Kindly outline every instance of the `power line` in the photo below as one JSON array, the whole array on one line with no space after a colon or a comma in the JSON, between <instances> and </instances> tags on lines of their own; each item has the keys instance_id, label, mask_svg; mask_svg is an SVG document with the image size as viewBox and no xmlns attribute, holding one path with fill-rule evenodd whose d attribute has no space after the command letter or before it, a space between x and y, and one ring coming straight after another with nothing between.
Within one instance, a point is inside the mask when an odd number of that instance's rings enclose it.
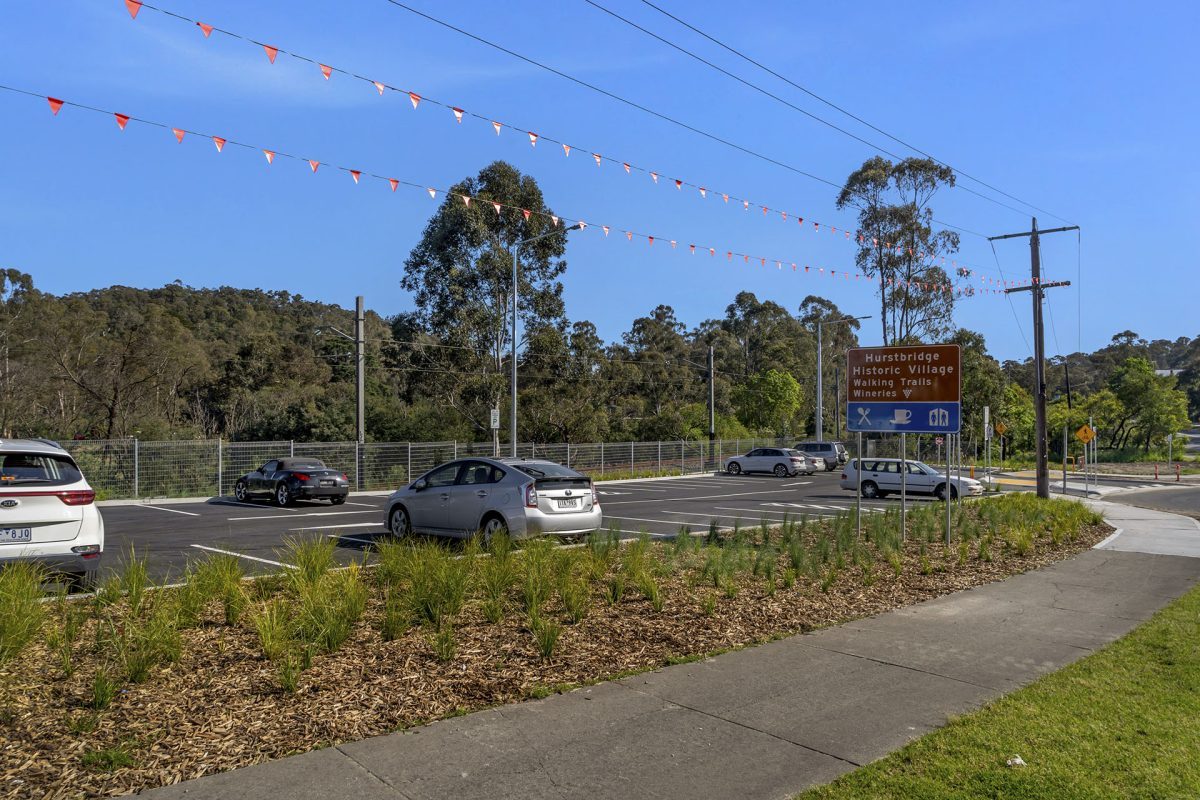
<instances>
[{"instance_id":1,"label":"power line","mask_svg":"<svg viewBox=\"0 0 1200 800\"><path fill-rule=\"evenodd\" d=\"M938 159L929 153L891 134L841 106L797 83L762 63L742 53L718 39L648 0L642 0L643 3L720 47L837 111L899 144L922 155L976 183L1024 205L1065 222L1069 221L969 174L964 171ZM842 129L805 111L804 113L838 130ZM882 152L887 151L852 134L848 134ZM1010 209L1013 208L973 191L972 193ZM671 43L671 45L703 61L689 52ZM599 8L603 8L590 0L584 0ZM662 41L661 37L654 36Z\"/></svg>"},{"instance_id":2,"label":"power line","mask_svg":"<svg viewBox=\"0 0 1200 800\"><path fill-rule=\"evenodd\" d=\"M1027 348L1032 356L1033 351L1028 339L1025 334L1019 317L1014 306L1010 295L1005 292L1005 297L1012 313L1019 332ZM994 242L989 241L997 267L1000 272L1003 281L1007 284L1007 280L995 249Z\"/></svg>"}]
</instances>

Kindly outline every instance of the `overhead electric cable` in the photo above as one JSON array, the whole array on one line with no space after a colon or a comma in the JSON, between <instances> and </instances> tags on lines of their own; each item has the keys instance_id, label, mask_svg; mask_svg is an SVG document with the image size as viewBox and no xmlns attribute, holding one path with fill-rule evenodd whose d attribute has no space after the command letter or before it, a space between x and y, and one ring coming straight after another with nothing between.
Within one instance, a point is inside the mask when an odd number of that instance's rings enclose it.
<instances>
[{"instance_id":1,"label":"overhead electric cable","mask_svg":"<svg viewBox=\"0 0 1200 800\"><path fill-rule=\"evenodd\" d=\"M720 47L837 111L895 142L952 170L956 173L974 182L1008 198L1047 215L1069 223L1066 219L1007 192L939 159L920 148L892 134L785 76L771 68L739 51L713 36L648 0L641 0L644 4ZM804 113L838 130L842 129L806 111ZM585 1L609 13L614 13L589 0ZM699 57L671 43L665 42L695 57ZM971 192L993 202L998 202L979 193ZM853 134L847 134L865 143L871 144ZM870 145L883 152L888 152L875 145ZM1012 208L1004 204L997 203L1007 208Z\"/></svg>"}]
</instances>

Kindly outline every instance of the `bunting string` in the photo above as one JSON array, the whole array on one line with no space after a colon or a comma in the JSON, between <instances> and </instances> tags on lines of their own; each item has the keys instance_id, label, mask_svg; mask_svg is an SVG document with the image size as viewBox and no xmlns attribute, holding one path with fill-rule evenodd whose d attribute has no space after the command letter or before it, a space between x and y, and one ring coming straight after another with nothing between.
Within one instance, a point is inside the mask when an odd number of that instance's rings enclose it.
<instances>
[{"instance_id":1,"label":"bunting string","mask_svg":"<svg viewBox=\"0 0 1200 800\"><path fill-rule=\"evenodd\" d=\"M527 135L530 147L536 149L539 143L558 145L567 159L573 151L589 153L598 168L607 163L618 166L627 174L637 172L648 176L656 186L663 172L643 167L617 157L603 155L598 151L573 145L541 133L500 121L496 117L467 110L457 105L435 99L420 93L361 75L353 71L324 63L314 58L147 3L142 0L123 0L132 19L136 20L140 11L146 9L194 26L208 39L214 33L238 40L261 50L272 65L281 54L318 68L324 80L329 80L335 74L368 84L381 96L388 92L395 92L407 98L415 111L423 104L449 109L458 125L466 116L488 123L498 137L505 128ZM785 223L794 222L801 232L809 228L816 234L823 229L842 241L863 246L870 237L863 232L818 221L804 215L760 203L697 182L673 178L671 184L681 193L685 188L703 200L711 195L734 208L740 205L743 211L760 210L762 217L770 217ZM946 267L960 278L980 277L985 285L988 279L983 270L962 260L928 254L939 266ZM899 255L910 249L899 243L884 242L881 249L890 250ZM922 262L927 254L909 252ZM873 246L879 247L880 243L872 238Z\"/></svg>"},{"instance_id":2,"label":"bunting string","mask_svg":"<svg viewBox=\"0 0 1200 800\"><path fill-rule=\"evenodd\" d=\"M555 227L599 230L607 239L612 231L622 232L628 241L644 241L649 246L668 244L672 250L678 249L682 240L637 231L609 224L588 223L581 219L532 210L486 197L479 197L365 170L352 168L239 141L235 139L208 134L142 117L105 110L89 105L0 84L0 90L44 100L55 118L65 107L113 118L120 132L125 132L131 123L168 131L179 144L190 138L212 142L218 155L231 147L261 153L268 165L273 165L277 159L288 159L308 166L314 175L322 167L346 173L356 185L366 178L385 183L394 194L401 186L426 192L431 199L451 198L469 208L472 202L490 206L498 219L505 214L519 214L527 223L534 215ZM779 271L789 266L791 271L874 284L875 279L858 272L800 263L786 259L755 255L717 246L687 243L687 251L693 255L723 256L728 263L738 259L745 264L755 263L763 267L773 264ZM913 292L946 293L961 297L1003 293L1000 289L970 284L956 285L949 282L922 281L888 279L888 286L899 286Z\"/></svg>"}]
</instances>

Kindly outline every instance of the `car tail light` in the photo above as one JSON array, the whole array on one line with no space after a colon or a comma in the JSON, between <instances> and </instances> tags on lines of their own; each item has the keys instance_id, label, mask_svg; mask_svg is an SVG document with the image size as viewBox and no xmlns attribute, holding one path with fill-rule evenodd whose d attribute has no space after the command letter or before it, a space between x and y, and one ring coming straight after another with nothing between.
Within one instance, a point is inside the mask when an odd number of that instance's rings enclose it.
<instances>
[{"instance_id":1,"label":"car tail light","mask_svg":"<svg viewBox=\"0 0 1200 800\"><path fill-rule=\"evenodd\" d=\"M790 459L792 463L799 464L803 463L801 458L796 457L794 457Z\"/></svg>"},{"instance_id":2,"label":"car tail light","mask_svg":"<svg viewBox=\"0 0 1200 800\"><path fill-rule=\"evenodd\" d=\"M594 506L598 506L600 501L599 500L599 495L598 490L594 482L592 482L591 485L592 498Z\"/></svg>"},{"instance_id":3,"label":"car tail light","mask_svg":"<svg viewBox=\"0 0 1200 800\"><path fill-rule=\"evenodd\" d=\"M61 491L55 493L63 503L69 506L75 506L88 505L93 503L95 499L95 490L87 489L89 490L81 490Z\"/></svg>"},{"instance_id":4,"label":"car tail light","mask_svg":"<svg viewBox=\"0 0 1200 800\"><path fill-rule=\"evenodd\" d=\"M342 480L348 482L348 474L344 473L340 476Z\"/></svg>"},{"instance_id":5,"label":"car tail light","mask_svg":"<svg viewBox=\"0 0 1200 800\"><path fill-rule=\"evenodd\" d=\"M310 477L307 473L296 472L292 474L294 478L299 481L304 482L308 481Z\"/></svg>"},{"instance_id":6,"label":"car tail light","mask_svg":"<svg viewBox=\"0 0 1200 800\"><path fill-rule=\"evenodd\" d=\"M844 471L841 475L841 479L843 480L847 480L848 478L847 474Z\"/></svg>"},{"instance_id":7,"label":"car tail light","mask_svg":"<svg viewBox=\"0 0 1200 800\"><path fill-rule=\"evenodd\" d=\"M525 487L525 506L528 508L538 508L538 497L535 484L531 483Z\"/></svg>"}]
</instances>

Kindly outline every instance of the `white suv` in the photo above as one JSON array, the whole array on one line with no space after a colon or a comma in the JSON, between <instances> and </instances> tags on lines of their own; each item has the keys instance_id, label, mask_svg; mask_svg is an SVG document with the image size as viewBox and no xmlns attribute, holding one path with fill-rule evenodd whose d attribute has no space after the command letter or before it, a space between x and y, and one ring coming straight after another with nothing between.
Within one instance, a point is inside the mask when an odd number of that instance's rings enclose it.
<instances>
[{"instance_id":1,"label":"white suv","mask_svg":"<svg viewBox=\"0 0 1200 800\"><path fill-rule=\"evenodd\" d=\"M17 561L32 561L46 568L49 578L66 577L78 590L94 587L104 545L104 524L95 502L95 494L71 456L56 443L43 440L0 440L0 566Z\"/></svg>"}]
</instances>

